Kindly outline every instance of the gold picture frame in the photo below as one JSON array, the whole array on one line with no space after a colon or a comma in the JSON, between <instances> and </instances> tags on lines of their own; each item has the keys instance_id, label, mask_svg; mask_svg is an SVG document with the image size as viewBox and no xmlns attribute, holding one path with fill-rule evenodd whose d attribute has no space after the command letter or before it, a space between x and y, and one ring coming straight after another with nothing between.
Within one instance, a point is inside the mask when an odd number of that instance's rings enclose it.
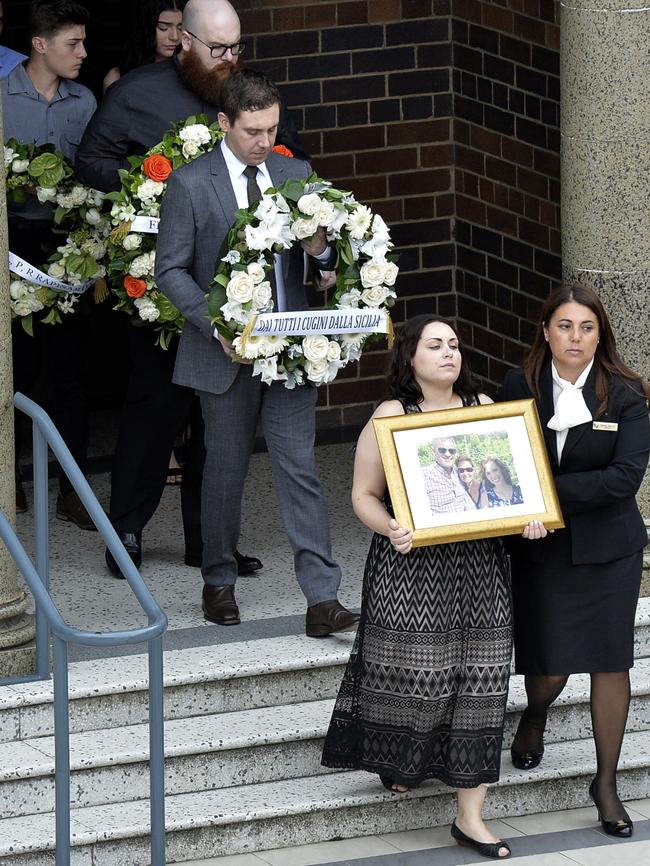
<instances>
[{"instance_id":1,"label":"gold picture frame","mask_svg":"<svg viewBox=\"0 0 650 866\"><path fill-rule=\"evenodd\" d=\"M413 547L520 533L530 520L541 520L548 529L562 528L564 524L534 400L528 399L453 409L376 418L373 424L395 516L400 525L413 530ZM477 460L482 453L488 464L506 467L511 499L503 500L490 480L480 480L480 504L469 505L459 488L460 479L454 464L450 469L449 460L458 460L462 449L468 454L478 476ZM452 439L445 445L437 444ZM498 463L493 456L498 452Z\"/></svg>"}]
</instances>

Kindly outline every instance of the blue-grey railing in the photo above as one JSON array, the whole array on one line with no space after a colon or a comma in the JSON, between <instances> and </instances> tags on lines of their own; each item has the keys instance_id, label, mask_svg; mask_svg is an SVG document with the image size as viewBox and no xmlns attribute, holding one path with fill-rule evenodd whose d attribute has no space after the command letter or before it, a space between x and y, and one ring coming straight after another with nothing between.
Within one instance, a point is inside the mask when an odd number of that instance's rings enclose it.
<instances>
[{"instance_id":1,"label":"blue-grey railing","mask_svg":"<svg viewBox=\"0 0 650 866\"><path fill-rule=\"evenodd\" d=\"M53 423L43 409L20 393L16 393L14 400L16 408L30 416L33 423L34 507L36 551L34 566L5 515L0 510L0 536L16 563L34 597L36 609L36 676L30 679L45 679L49 677L50 633L54 643L54 682L56 866L70 866L70 765L69 740L68 644L106 647L147 642L149 669L151 866L165 866L164 756L163 703L163 637L168 619L151 594ZM116 561L147 617L148 626L126 631L96 632L79 630L66 624L49 593L48 462L48 444L79 496Z\"/></svg>"}]
</instances>

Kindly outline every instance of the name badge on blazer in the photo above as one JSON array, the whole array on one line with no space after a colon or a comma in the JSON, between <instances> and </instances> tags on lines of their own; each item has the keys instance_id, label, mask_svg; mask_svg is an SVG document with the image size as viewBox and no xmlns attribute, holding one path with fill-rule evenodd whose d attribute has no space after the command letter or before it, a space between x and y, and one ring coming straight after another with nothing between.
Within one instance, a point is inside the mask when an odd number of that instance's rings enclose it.
<instances>
[{"instance_id":1,"label":"name badge on blazer","mask_svg":"<svg viewBox=\"0 0 650 866\"><path fill-rule=\"evenodd\" d=\"M614 432L618 431L618 426L619 426L617 422L611 422L593 421L593 430L602 431L610 431Z\"/></svg>"}]
</instances>

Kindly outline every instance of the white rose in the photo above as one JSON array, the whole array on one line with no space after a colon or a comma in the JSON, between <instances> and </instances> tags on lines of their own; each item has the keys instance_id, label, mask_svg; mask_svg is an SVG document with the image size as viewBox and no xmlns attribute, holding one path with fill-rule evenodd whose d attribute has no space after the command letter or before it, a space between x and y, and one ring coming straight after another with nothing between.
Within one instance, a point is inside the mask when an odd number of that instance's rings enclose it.
<instances>
[{"instance_id":1,"label":"white rose","mask_svg":"<svg viewBox=\"0 0 650 866\"><path fill-rule=\"evenodd\" d=\"M329 341L327 337L323 335L313 335L305 337L302 341L302 351L306 359L313 361L326 360L329 346Z\"/></svg>"},{"instance_id":2,"label":"white rose","mask_svg":"<svg viewBox=\"0 0 650 866\"><path fill-rule=\"evenodd\" d=\"M10 283L10 296L12 300L16 300L24 298L28 295L29 291L27 284L20 280L15 280Z\"/></svg>"},{"instance_id":3,"label":"white rose","mask_svg":"<svg viewBox=\"0 0 650 866\"><path fill-rule=\"evenodd\" d=\"M28 170L29 164L29 160L25 159L21 159L17 158L12 161L11 168L14 173L23 173Z\"/></svg>"},{"instance_id":4,"label":"white rose","mask_svg":"<svg viewBox=\"0 0 650 866\"><path fill-rule=\"evenodd\" d=\"M394 286L399 270L398 266L393 262L387 262L383 280L384 284L388 286Z\"/></svg>"},{"instance_id":5,"label":"white rose","mask_svg":"<svg viewBox=\"0 0 650 866\"><path fill-rule=\"evenodd\" d=\"M182 147L182 153L185 158L189 160L195 158L199 154L200 150L199 145L195 142L190 140L185 142Z\"/></svg>"},{"instance_id":6,"label":"white rose","mask_svg":"<svg viewBox=\"0 0 650 866\"><path fill-rule=\"evenodd\" d=\"M389 293L388 289L385 286L381 285L365 289L361 294L361 300L367 305L376 307L381 305L386 299Z\"/></svg>"},{"instance_id":7,"label":"white rose","mask_svg":"<svg viewBox=\"0 0 650 866\"><path fill-rule=\"evenodd\" d=\"M316 213L319 225L329 229L334 220L336 215L334 207L332 203L326 200L323 200L317 214Z\"/></svg>"},{"instance_id":8,"label":"white rose","mask_svg":"<svg viewBox=\"0 0 650 866\"><path fill-rule=\"evenodd\" d=\"M370 226L372 219L372 214L369 208L363 205L358 205L353 212L349 215L345 225L349 232L351 237L358 240L361 240Z\"/></svg>"},{"instance_id":9,"label":"white rose","mask_svg":"<svg viewBox=\"0 0 650 866\"><path fill-rule=\"evenodd\" d=\"M8 168L16 157L16 152L13 148L9 147L4 147L4 158L5 168Z\"/></svg>"},{"instance_id":10,"label":"white rose","mask_svg":"<svg viewBox=\"0 0 650 866\"><path fill-rule=\"evenodd\" d=\"M329 372L329 364L326 358L322 358L324 359L312 360L307 359L305 362L305 370L308 380L317 384L323 383L327 380Z\"/></svg>"},{"instance_id":11,"label":"white rose","mask_svg":"<svg viewBox=\"0 0 650 866\"><path fill-rule=\"evenodd\" d=\"M261 283L265 278L265 270L262 264L258 262L251 262L247 267L247 271L250 276L255 284Z\"/></svg>"},{"instance_id":12,"label":"white rose","mask_svg":"<svg viewBox=\"0 0 650 866\"><path fill-rule=\"evenodd\" d=\"M55 279L59 280L63 279L66 273L64 267L57 262L53 262L48 268L48 274Z\"/></svg>"},{"instance_id":13,"label":"white rose","mask_svg":"<svg viewBox=\"0 0 650 866\"><path fill-rule=\"evenodd\" d=\"M245 303L251 300L253 296L254 283L250 275L244 271L236 271L233 274L226 287L226 293L229 300L240 304Z\"/></svg>"},{"instance_id":14,"label":"white rose","mask_svg":"<svg viewBox=\"0 0 650 866\"><path fill-rule=\"evenodd\" d=\"M311 217L316 216L319 212L323 202L319 196L315 193L312 193L301 196L298 201L297 204L298 209L303 213Z\"/></svg>"},{"instance_id":15,"label":"white rose","mask_svg":"<svg viewBox=\"0 0 650 866\"><path fill-rule=\"evenodd\" d=\"M340 360L341 356L341 347L339 343L335 341L330 341L328 346L327 355L326 357L328 362L332 362Z\"/></svg>"},{"instance_id":16,"label":"white rose","mask_svg":"<svg viewBox=\"0 0 650 866\"><path fill-rule=\"evenodd\" d=\"M64 194L60 193L56 195L56 203L61 207L66 209L73 208L74 204L72 196L69 194Z\"/></svg>"},{"instance_id":17,"label":"white rose","mask_svg":"<svg viewBox=\"0 0 650 866\"><path fill-rule=\"evenodd\" d=\"M125 250L130 251L136 250L141 246L142 242L142 236L135 233L128 234L123 240L122 244Z\"/></svg>"},{"instance_id":18,"label":"white rose","mask_svg":"<svg viewBox=\"0 0 650 866\"><path fill-rule=\"evenodd\" d=\"M255 286L253 290L252 301L256 309L265 309L270 303L272 299L272 288L270 282L266 281Z\"/></svg>"},{"instance_id":19,"label":"white rose","mask_svg":"<svg viewBox=\"0 0 650 866\"><path fill-rule=\"evenodd\" d=\"M91 225L96 225L100 223L102 218L97 208L91 207L86 212L85 220Z\"/></svg>"},{"instance_id":20,"label":"white rose","mask_svg":"<svg viewBox=\"0 0 650 866\"><path fill-rule=\"evenodd\" d=\"M56 188L49 188L37 187L36 191L37 197L39 202L43 203L48 202L52 202L56 200L57 192Z\"/></svg>"},{"instance_id":21,"label":"white rose","mask_svg":"<svg viewBox=\"0 0 650 866\"><path fill-rule=\"evenodd\" d=\"M383 261L372 259L363 264L360 270L360 277L362 285L366 288L382 285L385 271L385 265Z\"/></svg>"},{"instance_id":22,"label":"white rose","mask_svg":"<svg viewBox=\"0 0 650 866\"><path fill-rule=\"evenodd\" d=\"M301 240L310 237L315 234L318 228L318 218L314 216L308 220L300 218L295 221L291 226L291 229L297 239Z\"/></svg>"}]
</instances>

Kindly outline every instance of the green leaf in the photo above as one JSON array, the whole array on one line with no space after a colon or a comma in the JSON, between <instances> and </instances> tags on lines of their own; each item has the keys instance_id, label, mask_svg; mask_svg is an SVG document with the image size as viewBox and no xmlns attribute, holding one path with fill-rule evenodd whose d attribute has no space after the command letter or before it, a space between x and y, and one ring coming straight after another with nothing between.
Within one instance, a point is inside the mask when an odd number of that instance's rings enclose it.
<instances>
[{"instance_id":1,"label":"green leaf","mask_svg":"<svg viewBox=\"0 0 650 866\"><path fill-rule=\"evenodd\" d=\"M56 187L65 177L65 170L61 164L50 169L45 170L40 174L39 181L40 186L48 188Z\"/></svg>"},{"instance_id":2,"label":"green leaf","mask_svg":"<svg viewBox=\"0 0 650 866\"><path fill-rule=\"evenodd\" d=\"M21 325L23 329L29 336L33 337L33 324L32 315L30 312L29 316L21 317Z\"/></svg>"},{"instance_id":3,"label":"green leaf","mask_svg":"<svg viewBox=\"0 0 650 866\"><path fill-rule=\"evenodd\" d=\"M55 153L42 153L31 161L27 172L34 178L40 178L44 173L60 169L62 173L62 156ZM56 184L41 183L42 186L52 186Z\"/></svg>"},{"instance_id":4,"label":"green leaf","mask_svg":"<svg viewBox=\"0 0 650 866\"><path fill-rule=\"evenodd\" d=\"M304 192L304 185L302 181L295 179L291 179L281 186L278 191L282 194L287 201L291 201L295 203L301 198Z\"/></svg>"}]
</instances>

